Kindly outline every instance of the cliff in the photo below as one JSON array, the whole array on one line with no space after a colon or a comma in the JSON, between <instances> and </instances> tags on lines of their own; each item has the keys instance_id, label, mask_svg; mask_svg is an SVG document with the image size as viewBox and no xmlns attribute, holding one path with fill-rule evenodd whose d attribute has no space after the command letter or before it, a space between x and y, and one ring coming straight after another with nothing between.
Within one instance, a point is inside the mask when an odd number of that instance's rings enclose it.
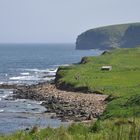
<instances>
[{"instance_id":1,"label":"cliff","mask_svg":"<svg viewBox=\"0 0 140 140\"><path fill-rule=\"evenodd\" d=\"M131 24L126 24L114 25L108 26L92 29L89 30L79 35L76 41L76 49L98 49L103 50L115 48L121 47L119 48L130 47L134 47L140 44L140 23L129 23Z\"/></svg>"}]
</instances>

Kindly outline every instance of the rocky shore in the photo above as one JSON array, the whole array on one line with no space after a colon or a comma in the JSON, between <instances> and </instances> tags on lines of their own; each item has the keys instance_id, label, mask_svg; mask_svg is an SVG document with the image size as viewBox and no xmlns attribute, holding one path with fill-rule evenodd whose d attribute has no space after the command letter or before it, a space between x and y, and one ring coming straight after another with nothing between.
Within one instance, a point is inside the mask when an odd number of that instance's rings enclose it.
<instances>
[{"instance_id":1,"label":"rocky shore","mask_svg":"<svg viewBox=\"0 0 140 140\"><path fill-rule=\"evenodd\" d=\"M42 83L42 84L27 86L17 86L15 91L14 89L14 98L19 98L30 99L39 101L43 101L42 104L44 106L48 109L47 110L45 113L52 113L54 114L50 117L53 118L58 118L62 120L63 121L83 121L92 120L98 117L102 114L105 109L106 105L106 101L105 100L107 97L107 95L95 94L87 94L80 92L73 92L57 89L59 88L56 88L55 84Z\"/></svg>"}]
</instances>

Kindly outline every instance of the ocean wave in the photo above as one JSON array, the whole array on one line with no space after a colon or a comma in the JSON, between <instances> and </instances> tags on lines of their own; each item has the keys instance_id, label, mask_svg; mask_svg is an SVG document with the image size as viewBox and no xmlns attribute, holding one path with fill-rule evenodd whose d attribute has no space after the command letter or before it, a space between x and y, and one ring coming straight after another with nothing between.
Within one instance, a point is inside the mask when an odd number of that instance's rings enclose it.
<instances>
[{"instance_id":1,"label":"ocean wave","mask_svg":"<svg viewBox=\"0 0 140 140\"><path fill-rule=\"evenodd\" d=\"M10 95L8 94L6 95L0 95L0 98L6 98Z\"/></svg>"},{"instance_id":2,"label":"ocean wave","mask_svg":"<svg viewBox=\"0 0 140 140\"><path fill-rule=\"evenodd\" d=\"M14 84L19 84L21 82L19 81L9 81L5 84L13 85ZM10 78L9 77L9 79L10 79Z\"/></svg>"},{"instance_id":3,"label":"ocean wave","mask_svg":"<svg viewBox=\"0 0 140 140\"><path fill-rule=\"evenodd\" d=\"M66 66L70 66L72 64L59 64L57 65L51 65L55 67Z\"/></svg>"},{"instance_id":4,"label":"ocean wave","mask_svg":"<svg viewBox=\"0 0 140 140\"><path fill-rule=\"evenodd\" d=\"M27 100L25 99L17 99L13 101L16 102L20 102L18 101L22 102L25 102Z\"/></svg>"},{"instance_id":5,"label":"ocean wave","mask_svg":"<svg viewBox=\"0 0 140 140\"><path fill-rule=\"evenodd\" d=\"M70 66L72 64L63 64L60 66Z\"/></svg>"},{"instance_id":6,"label":"ocean wave","mask_svg":"<svg viewBox=\"0 0 140 140\"><path fill-rule=\"evenodd\" d=\"M14 91L9 91L9 94L12 94L13 92Z\"/></svg>"},{"instance_id":7,"label":"ocean wave","mask_svg":"<svg viewBox=\"0 0 140 140\"><path fill-rule=\"evenodd\" d=\"M48 75L44 76L41 76L37 77L33 76L23 76L11 77L8 79L13 80L18 80L20 81L15 81L15 83L19 83L21 81L49 81L54 79L55 78L54 75ZM13 83L13 81L10 82Z\"/></svg>"},{"instance_id":8,"label":"ocean wave","mask_svg":"<svg viewBox=\"0 0 140 140\"><path fill-rule=\"evenodd\" d=\"M38 69L24 69L25 71L38 72L46 72L50 70L48 69L42 69L44 70Z\"/></svg>"},{"instance_id":9,"label":"ocean wave","mask_svg":"<svg viewBox=\"0 0 140 140\"><path fill-rule=\"evenodd\" d=\"M4 84L6 82L0 82L0 85Z\"/></svg>"},{"instance_id":10,"label":"ocean wave","mask_svg":"<svg viewBox=\"0 0 140 140\"><path fill-rule=\"evenodd\" d=\"M35 80L39 80L39 78L34 76L14 76L16 77L11 77L8 79L13 80L22 80L20 81L24 80L22 81L28 80L26 81L30 80L28 81Z\"/></svg>"},{"instance_id":11,"label":"ocean wave","mask_svg":"<svg viewBox=\"0 0 140 140\"><path fill-rule=\"evenodd\" d=\"M29 72L24 72L19 74L26 76L30 74Z\"/></svg>"},{"instance_id":12,"label":"ocean wave","mask_svg":"<svg viewBox=\"0 0 140 140\"><path fill-rule=\"evenodd\" d=\"M40 105L44 102L42 101L35 101L27 99L17 99L13 101L16 102L25 102L29 104L27 105L38 104L36 105Z\"/></svg>"},{"instance_id":13,"label":"ocean wave","mask_svg":"<svg viewBox=\"0 0 140 140\"><path fill-rule=\"evenodd\" d=\"M36 102L36 104L40 105L44 102L43 101L40 101Z\"/></svg>"},{"instance_id":14,"label":"ocean wave","mask_svg":"<svg viewBox=\"0 0 140 140\"><path fill-rule=\"evenodd\" d=\"M55 77L47 77L42 79L45 81L50 81L55 79Z\"/></svg>"},{"instance_id":15,"label":"ocean wave","mask_svg":"<svg viewBox=\"0 0 140 140\"><path fill-rule=\"evenodd\" d=\"M4 89L0 91L0 97L1 99L6 98L11 94L13 93L13 91L8 89Z\"/></svg>"},{"instance_id":16,"label":"ocean wave","mask_svg":"<svg viewBox=\"0 0 140 140\"><path fill-rule=\"evenodd\" d=\"M3 112L5 111L2 109L0 109L0 113Z\"/></svg>"},{"instance_id":17,"label":"ocean wave","mask_svg":"<svg viewBox=\"0 0 140 140\"><path fill-rule=\"evenodd\" d=\"M50 72L57 72L58 68L54 69L48 69L50 68L46 69L23 69L26 71L36 72L40 73L44 73L47 72L45 73Z\"/></svg>"},{"instance_id":18,"label":"ocean wave","mask_svg":"<svg viewBox=\"0 0 140 140\"><path fill-rule=\"evenodd\" d=\"M58 69L59 68L54 68L56 69L20 69L20 71L19 75L12 75L11 77L7 77L9 78L8 83L11 84L32 84L36 83L41 82L51 81L55 79L56 73Z\"/></svg>"}]
</instances>

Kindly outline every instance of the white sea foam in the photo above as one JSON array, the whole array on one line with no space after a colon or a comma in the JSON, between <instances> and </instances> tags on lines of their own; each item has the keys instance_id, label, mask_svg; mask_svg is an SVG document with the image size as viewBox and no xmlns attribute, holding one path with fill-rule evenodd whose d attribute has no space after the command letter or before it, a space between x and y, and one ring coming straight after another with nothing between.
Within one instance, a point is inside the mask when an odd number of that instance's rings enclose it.
<instances>
[{"instance_id":1,"label":"white sea foam","mask_svg":"<svg viewBox=\"0 0 140 140\"><path fill-rule=\"evenodd\" d=\"M21 82L17 81L9 81L6 83L10 85L13 84L11 85L15 84L19 84ZM9 79L10 79L10 78L9 77Z\"/></svg>"},{"instance_id":2,"label":"white sea foam","mask_svg":"<svg viewBox=\"0 0 140 140\"><path fill-rule=\"evenodd\" d=\"M48 73L46 77L55 77L56 75L56 73Z\"/></svg>"},{"instance_id":3,"label":"white sea foam","mask_svg":"<svg viewBox=\"0 0 140 140\"><path fill-rule=\"evenodd\" d=\"M49 73L50 72L56 73L58 69L58 68L54 69L49 69Z\"/></svg>"},{"instance_id":4,"label":"white sea foam","mask_svg":"<svg viewBox=\"0 0 140 140\"><path fill-rule=\"evenodd\" d=\"M0 85L4 84L4 82L0 82Z\"/></svg>"},{"instance_id":5,"label":"white sea foam","mask_svg":"<svg viewBox=\"0 0 140 140\"><path fill-rule=\"evenodd\" d=\"M0 113L3 112L5 111L2 109L0 109Z\"/></svg>"},{"instance_id":6,"label":"white sea foam","mask_svg":"<svg viewBox=\"0 0 140 140\"><path fill-rule=\"evenodd\" d=\"M64 65L60 65L63 66L70 66L72 64L62 64Z\"/></svg>"},{"instance_id":7,"label":"white sea foam","mask_svg":"<svg viewBox=\"0 0 140 140\"><path fill-rule=\"evenodd\" d=\"M24 72L19 74L26 76L30 74L29 72Z\"/></svg>"},{"instance_id":8,"label":"white sea foam","mask_svg":"<svg viewBox=\"0 0 140 140\"><path fill-rule=\"evenodd\" d=\"M9 96L10 95L0 95L1 98L5 98Z\"/></svg>"},{"instance_id":9,"label":"white sea foam","mask_svg":"<svg viewBox=\"0 0 140 140\"><path fill-rule=\"evenodd\" d=\"M44 70L36 69L23 69L21 70L25 72L21 72L20 75L15 76L11 77L9 77L9 83L16 84L25 84L23 83L31 84L37 82L50 81L55 79L56 73L58 69L57 68L55 69L42 69Z\"/></svg>"},{"instance_id":10,"label":"white sea foam","mask_svg":"<svg viewBox=\"0 0 140 140\"><path fill-rule=\"evenodd\" d=\"M45 72L49 70L50 69L43 69L45 70L37 69L24 69L25 71L38 72Z\"/></svg>"},{"instance_id":11,"label":"white sea foam","mask_svg":"<svg viewBox=\"0 0 140 140\"><path fill-rule=\"evenodd\" d=\"M47 78L43 78L43 80L48 81L54 80L56 78L54 77L45 77Z\"/></svg>"},{"instance_id":12,"label":"white sea foam","mask_svg":"<svg viewBox=\"0 0 140 140\"><path fill-rule=\"evenodd\" d=\"M28 71L41 73L47 72L45 73L50 72L57 72L57 70L58 68L54 69L25 69L23 70Z\"/></svg>"},{"instance_id":13,"label":"white sea foam","mask_svg":"<svg viewBox=\"0 0 140 140\"><path fill-rule=\"evenodd\" d=\"M25 99L17 99L13 101L16 102L20 102L18 101L22 102L25 102L27 100Z\"/></svg>"},{"instance_id":14,"label":"white sea foam","mask_svg":"<svg viewBox=\"0 0 140 140\"><path fill-rule=\"evenodd\" d=\"M9 96L10 92L9 91L5 91L1 94L0 95L0 100L3 98L7 98Z\"/></svg>"},{"instance_id":15,"label":"white sea foam","mask_svg":"<svg viewBox=\"0 0 140 140\"><path fill-rule=\"evenodd\" d=\"M40 105L44 102L43 101L40 101L36 102L36 104Z\"/></svg>"},{"instance_id":16,"label":"white sea foam","mask_svg":"<svg viewBox=\"0 0 140 140\"><path fill-rule=\"evenodd\" d=\"M42 73L38 74L39 79L40 78L45 80L47 78L54 77L56 76L56 73L54 72L49 72L47 73ZM44 78L45 78L45 79L44 79Z\"/></svg>"},{"instance_id":17,"label":"white sea foam","mask_svg":"<svg viewBox=\"0 0 140 140\"><path fill-rule=\"evenodd\" d=\"M9 94L12 94L13 92L14 91L9 91Z\"/></svg>"},{"instance_id":18,"label":"white sea foam","mask_svg":"<svg viewBox=\"0 0 140 140\"><path fill-rule=\"evenodd\" d=\"M60 65L52 65L56 67L63 66L70 66L72 64L62 64Z\"/></svg>"},{"instance_id":19,"label":"white sea foam","mask_svg":"<svg viewBox=\"0 0 140 140\"><path fill-rule=\"evenodd\" d=\"M35 80L39 80L38 77L32 76L18 76L14 77L10 77L9 79L11 80L15 80L26 81L24 80L28 81Z\"/></svg>"},{"instance_id":20,"label":"white sea foam","mask_svg":"<svg viewBox=\"0 0 140 140\"><path fill-rule=\"evenodd\" d=\"M26 102L28 106L32 105L33 104L39 105L42 104L43 101L36 101L25 99L17 99L13 101L16 102Z\"/></svg>"}]
</instances>

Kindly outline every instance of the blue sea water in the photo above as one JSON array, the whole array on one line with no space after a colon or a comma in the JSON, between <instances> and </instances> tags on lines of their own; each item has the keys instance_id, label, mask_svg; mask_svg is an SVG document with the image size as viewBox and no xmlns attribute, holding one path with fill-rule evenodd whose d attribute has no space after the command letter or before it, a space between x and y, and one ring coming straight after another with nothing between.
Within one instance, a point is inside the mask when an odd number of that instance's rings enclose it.
<instances>
[{"instance_id":1,"label":"blue sea water","mask_svg":"<svg viewBox=\"0 0 140 140\"><path fill-rule=\"evenodd\" d=\"M54 79L57 68L62 65L68 65L74 63L80 62L81 58L84 56L92 56L99 55L102 51L94 50L75 50L75 44L0 44L0 84L32 84L46 81ZM0 133L10 133L22 129L36 125L43 127L50 126L56 127L64 123L57 119L49 119L43 112L47 110L37 102L29 100L14 100L11 98L12 90L8 90L0 89Z\"/></svg>"},{"instance_id":2,"label":"blue sea water","mask_svg":"<svg viewBox=\"0 0 140 140\"><path fill-rule=\"evenodd\" d=\"M68 64L76 63L80 61L83 56L97 55L101 53L100 51L96 50L75 50L75 45L73 44L4 44L6 45L2 44L0 46L0 82L19 83L23 83L39 81L48 80L48 78L44 79L41 77L44 73L49 71L49 69L56 69L58 66Z\"/></svg>"}]
</instances>

